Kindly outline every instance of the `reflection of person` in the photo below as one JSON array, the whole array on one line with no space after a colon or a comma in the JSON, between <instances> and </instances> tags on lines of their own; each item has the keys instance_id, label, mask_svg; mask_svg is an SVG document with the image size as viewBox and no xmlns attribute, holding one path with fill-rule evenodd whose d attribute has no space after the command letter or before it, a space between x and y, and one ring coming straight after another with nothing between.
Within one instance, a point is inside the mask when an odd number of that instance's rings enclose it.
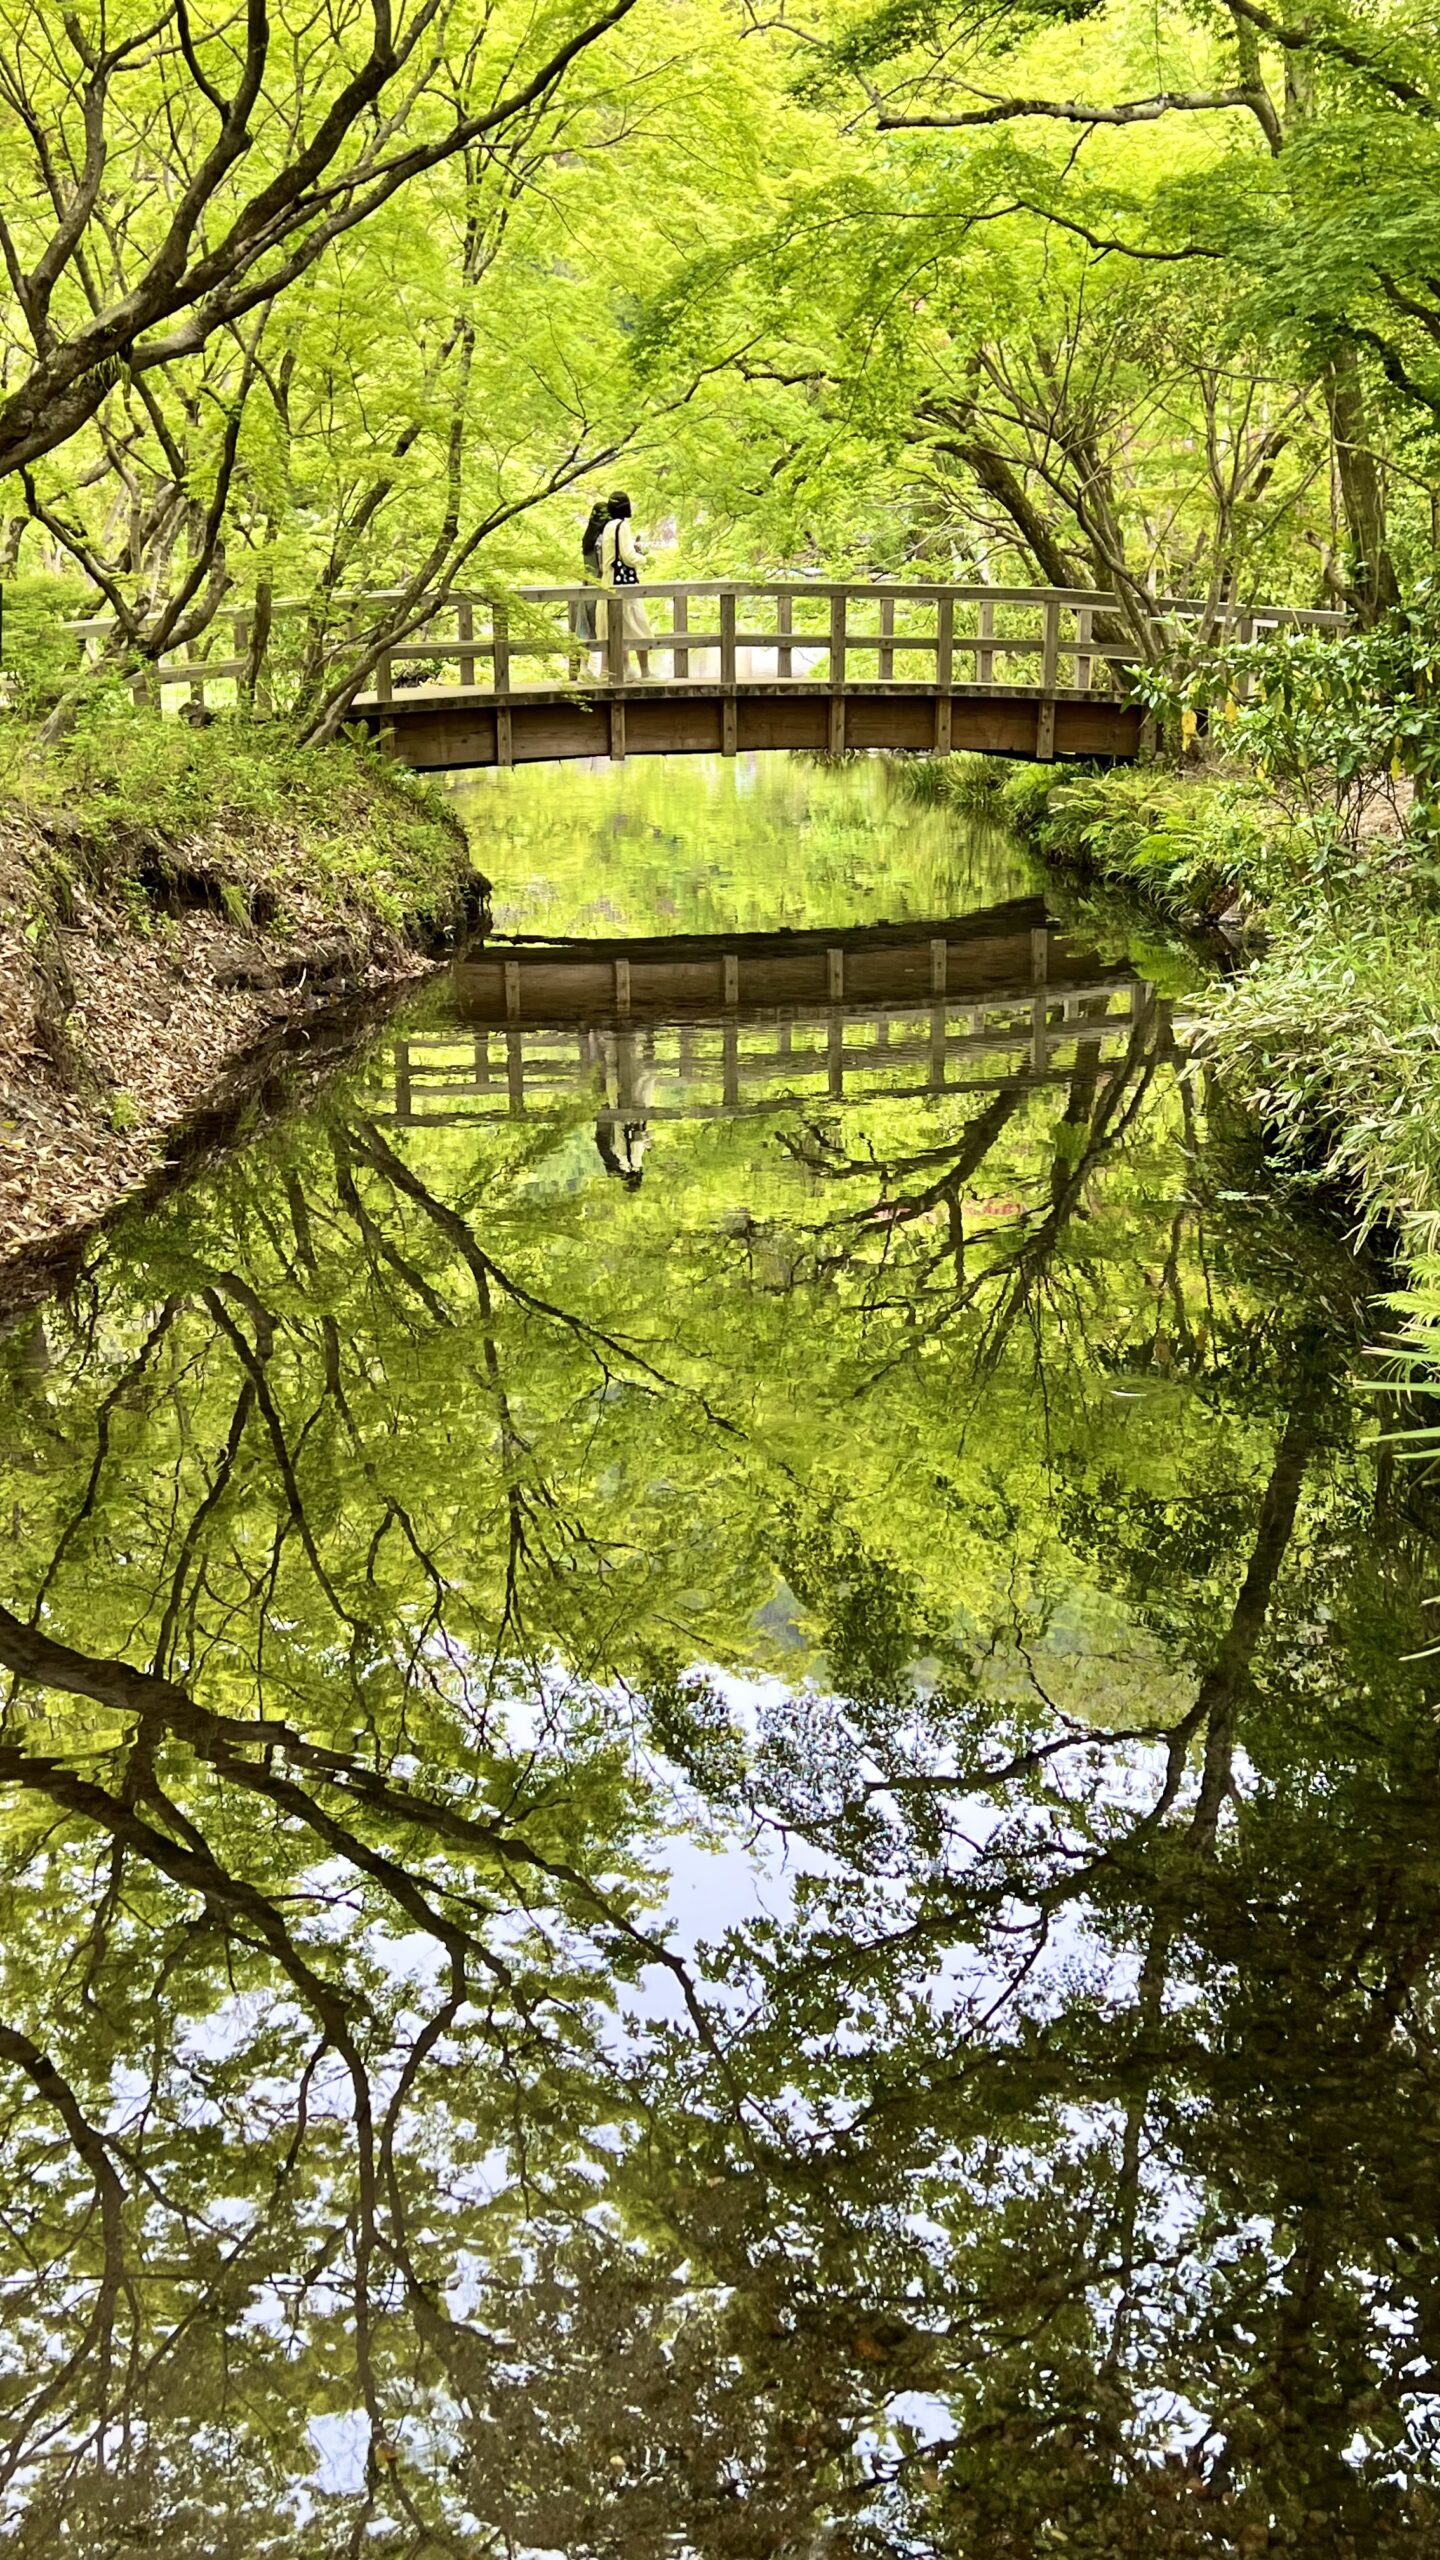
<instances>
[{"instance_id":1,"label":"reflection of person","mask_svg":"<svg viewBox=\"0 0 1440 2560\"><path fill-rule=\"evenodd\" d=\"M596 1122L595 1137L598 1152L608 1174L618 1176L628 1189L638 1189L643 1179L643 1157L648 1145L648 1131L645 1121L626 1122L618 1125L602 1118Z\"/></svg>"},{"instance_id":2,"label":"reflection of person","mask_svg":"<svg viewBox=\"0 0 1440 2560\"><path fill-rule=\"evenodd\" d=\"M582 567L586 583L599 586L601 579L601 540L611 511L607 501L593 505L582 539ZM573 624L577 637L593 645L598 641L598 598L577 600L572 609Z\"/></svg>"},{"instance_id":3,"label":"reflection of person","mask_svg":"<svg viewBox=\"0 0 1440 2560\"><path fill-rule=\"evenodd\" d=\"M633 530L631 500L625 492L615 492L609 498L609 517L600 536L601 579L607 589L606 622L607 637L616 638L616 617L620 618L618 635L624 654L636 654L642 678L649 676L647 644L654 636L643 604L638 597L624 591L637 589L644 551Z\"/></svg>"},{"instance_id":4,"label":"reflection of person","mask_svg":"<svg viewBox=\"0 0 1440 2560\"><path fill-rule=\"evenodd\" d=\"M643 1176L643 1159L650 1143L646 1112L654 1087L654 1072L643 1052L653 1059L653 1035L642 1036L639 1052L635 1032L625 1029L616 1034L590 1035L598 1069L597 1087L608 1107L613 1081L614 1103L597 1117L594 1134L597 1150L607 1173L616 1176L630 1189L639 1189Z\"/></svg>"}]
</instances>

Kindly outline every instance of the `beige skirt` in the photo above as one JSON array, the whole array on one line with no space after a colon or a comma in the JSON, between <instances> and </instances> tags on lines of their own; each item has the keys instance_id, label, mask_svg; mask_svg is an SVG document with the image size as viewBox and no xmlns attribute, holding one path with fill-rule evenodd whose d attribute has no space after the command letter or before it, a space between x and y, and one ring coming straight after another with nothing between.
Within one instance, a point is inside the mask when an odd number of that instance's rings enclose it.
<instances>
[{"instance_id":1,"label":"beige skirt","mask_svg":"<svg viewBox=\"0 0 1440 2560\"><path fill-rule=\"evenodd\" d=\"M637 589L611 589L607 592L604 610L605 638L618 637L620 645L633 648L644 647L654 636L643 602ZM617 634L615 616L619 616L619 629Z\"/></svg>"}]
</instances>

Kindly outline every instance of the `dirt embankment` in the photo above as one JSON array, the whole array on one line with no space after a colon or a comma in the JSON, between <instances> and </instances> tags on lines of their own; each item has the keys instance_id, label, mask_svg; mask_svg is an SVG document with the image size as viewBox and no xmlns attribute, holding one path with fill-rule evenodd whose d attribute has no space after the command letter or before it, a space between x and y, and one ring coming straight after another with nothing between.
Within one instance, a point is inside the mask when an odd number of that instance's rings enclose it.
<instances>
[{"instance_id":1,"label":"dirt embankment","mask_svg":"<svg viewBox=\"0 0 1440 2560\"><path fill-rule=\"evenodd\" d=\"M408 785L357 766L332 778L340 785L329 807L205 809L189 828L110 811L72 816L0 803L0 1294L157 1173L172 1137L307 1020L329 1015L341 1002L420 975L478 919L487 884L473 867L458 820Z\"/></svg>"}]
</instances>

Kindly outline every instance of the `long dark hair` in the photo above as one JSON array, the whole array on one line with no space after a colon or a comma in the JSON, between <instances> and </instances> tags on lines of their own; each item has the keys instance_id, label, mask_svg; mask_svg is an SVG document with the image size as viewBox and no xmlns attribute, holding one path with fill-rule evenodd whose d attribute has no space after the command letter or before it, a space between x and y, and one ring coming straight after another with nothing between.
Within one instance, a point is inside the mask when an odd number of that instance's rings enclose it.
<instances>
[{"instance_id":1,"label":"long dark hair","mask_svg":"<svg viewBox=\"0 0 1440 2560\"><path fill-rule=\"evenodd\" d=\"M587 567L598 567L598 556L600 540L605 526L610 519L611 505L609 501L595 503L593 507L582 538L582 557Z\"/></svg>"},{"instance_id":2,"label":"long dark hair","mask_svg":"<svg viewBox=\"0 0 1440 2560\"><path fill-rule=\"evenodd\" d=\"M622 491L612 492L607 502L607 512L609 517L615 519L629 518L633 511L630 497Z\"/></svg>"}]
</instances>

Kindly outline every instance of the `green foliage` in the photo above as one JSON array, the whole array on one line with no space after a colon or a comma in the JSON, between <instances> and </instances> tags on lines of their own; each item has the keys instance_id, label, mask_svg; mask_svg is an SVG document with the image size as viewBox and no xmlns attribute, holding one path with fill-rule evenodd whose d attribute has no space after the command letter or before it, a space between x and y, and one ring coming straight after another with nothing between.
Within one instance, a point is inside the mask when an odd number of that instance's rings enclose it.
<instances>
[{"instance_id":1,"label":"green foliage","mask_svg":"<svg viewBox=\"0 0 1440 2560\"><path fill-rule=\"evenodd\" d=\"M82 665L82 643L64 626L93 608L93 593L79 575L30 572L5 579L0 595L0 677L10 705L25 717L39 717L60 698Z\"/></svg>"},{"instance_id":2,"label":"green foliage","mask_svg":"<svg viewBox=\"0 0 1440 2560\"><path fill-rule=\"evenodd\" d=\"M1395 1224L1440 1213L1440 1043L1437 1039L1435 993L1440 965L1440 933L1431 914L1416 914L1403 899L1371 892L1310 918L1291 917L1282 938L1251 969L1220 992L1208 1007L1207 1048L1229 1083L1259 1114L1276 1158L1305 1179L1343 1188L1353 1199L1362 1227L1382 1220Z\"/></svg>"},{"instance_id":3,"label":"green foliage","mask_svg":"<svg viewBox=\"0 0 1440 2560\"><path fill-rule=\"evenodd\" d=\"M1153 673L1145 688L1157 709L1203 712L1232 748L1246 757L1305 833L1311 870L1324 875L1356 854L1382 814L1395 825L1401 810L1416 847L1428 849L1440 828L1440 590L1426 578L1407 602L1384 615L1374 628L1343 632L1279 631L1180 674Z\"/></svg>"},{"instance_id":4,"label":"green foliage","mask_svg":"<svg viewBox=\"0 0 1440 2560\"><path fill-rule=\"evenodd\" d=\"M463 831L438 789L362 744L301 748L281 724L228 717L200 730L135 708L124 700L91 705L55 745L40 749L27 725L0 723L0 744L12 804L40 822L56 818L81 847L90 885L99 896L119 895L137 867L178 846L203 865L217 901L239 923L253 916L258 903L281 931L324 918L376 919L392 932L420 919L443 921L472 873Z\"/></svg>"},{"instance_id":5,"label":"green foliage","mask_svg":"<svg viewBox=\"0 0 1440 2560\"><path fill-rule=\"evenodd\" d=\"M959 756L951 761L901 768L904 788L929 801L996 813L1045 859L1131 891L1164 916L1189 921L1218 916L1238 894L1253 903L1266 899L1285 878L1289 830L1263 790L1251 784L1194 776L1158 765L1090 771Z\"/></svg>"}]
</instances>

